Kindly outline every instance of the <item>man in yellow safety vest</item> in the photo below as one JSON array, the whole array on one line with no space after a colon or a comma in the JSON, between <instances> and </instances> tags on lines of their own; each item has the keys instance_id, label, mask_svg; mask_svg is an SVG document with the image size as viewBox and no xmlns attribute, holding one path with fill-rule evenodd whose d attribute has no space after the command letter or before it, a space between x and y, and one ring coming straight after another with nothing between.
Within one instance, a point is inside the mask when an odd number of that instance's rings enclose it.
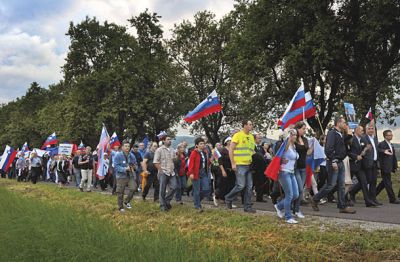
<instances>
[{"instance_id":1,"label":"man in yellow safety vest","mask_svg":"<svg viewBox=\"0 0 400 262\"><path fill-rule=\"evenodd\" d=\"M232 202L239 192L240 193L244 188L244 211L249 213L253 213L257 212L252 208L252 194L253 180L252 175L250 170L250 166L252 161L252 156L255 152L255 145L254 136L250 132L253 128L252 122L248 120L243 120L242 125L243 129L234 135L231 142L229 150L229 155L232 167L235 172L236 176L236 183L234 188L225 197L225 201L228 209L232 209Z\"/></svg>"}]
</instances>

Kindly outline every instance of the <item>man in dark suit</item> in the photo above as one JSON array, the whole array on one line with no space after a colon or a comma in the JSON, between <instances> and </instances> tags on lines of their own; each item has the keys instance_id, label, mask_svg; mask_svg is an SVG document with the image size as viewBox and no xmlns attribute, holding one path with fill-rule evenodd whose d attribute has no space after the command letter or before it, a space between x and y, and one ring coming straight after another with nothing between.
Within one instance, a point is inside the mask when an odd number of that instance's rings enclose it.
<instances>
[{"instance_id":1,"label":"man in dark suit","mask_svg":"<svg viewBox=\"0 0 400 262\"><path fill-rule=\"evenodd\" d=\"M379 158L381 170L382 180L377 188L377 196L385 188L387 192L390 203L396 204L400 204L400 201L396 199L395 194L393 190L391 178L391 173L396 171L398 167L397 160L394 148L390 141L392 140L393 134L391 130L384 130L383 135L385 140L379 143L378 148L379 154Z\"/></svg>"},{"instance_id":2,"label":"man in dark suit","mask_svg":"<svg viewBox=\"0 0 400 262\"><path fill-rule=\"evenodd\" d=\"M253 172L253 177L254 185L256 193L256 202L266 202L263 198L263 197L266 192L269 185L267 183L268 180L264 174L265 169L267 165L265 158L264 159L265 151L264 149L261 145L262 141L262 137L260 134L256 134L255 137L256 146L255 147L255 154L253 154L252 158L252 162L251 169Z\"/></svg>"},{"instance_id":3,"label":"man in dark suit","mask_svg":"<svg viewBox=\"0 0 400 262\"><path fill-rule=\"evenodd\" d=\"M373 202L378 205L383 205L377 201L376 196L377 174L379 157L378 150L378 142L377 138L375 134L375 126L373 120L366 126L366 134L361 138L361 142L368 146L370 144L371 150L366 151L365 155L362 161L362 168L366 175L367 181L369 185L369 196L372 201Z\"/></svg>"},{"instance_id":4,"label":"man in dark suit","mask_svg":"<svg viewBox=\"0 0 400 262\"><path fill-rule=\"evenodd\" d=\"M361 163L363 159L363 157L366 153L370 147L368 147L363 143L361 141L362 136L364 132L364 128L358 125L354 132L354 134L350 141L350 146L348 150L348 155L350 159L350 167L352 175L357 177L358 183L354 185L349 192L351 199L354 199L357 192L361 189L363 194L365 203L367 207L375 207L378 205L373 202L369 196L368 185L365 173L361 167Z\"/></svg>"}]
</instances>

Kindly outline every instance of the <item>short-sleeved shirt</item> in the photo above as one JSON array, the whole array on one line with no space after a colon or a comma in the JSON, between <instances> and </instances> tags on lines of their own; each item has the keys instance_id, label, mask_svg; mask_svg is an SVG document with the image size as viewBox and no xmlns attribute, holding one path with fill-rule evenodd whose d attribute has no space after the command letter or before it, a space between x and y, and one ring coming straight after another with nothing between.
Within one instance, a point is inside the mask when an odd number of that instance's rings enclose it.
<instances>
[{"instance_id":1,"label":"short-sleeved shirt","mask_svg":"<svg viewBox=\"0 0 400 262\"><path fill-rule=\"evenodd\" d=\"M250 165L252 162L252 156L255 152L254 150L256 143L255 145L254 137L251 133L247 134L242 130L234 135L232 138L232 142L236 144L236 146L233 153L234 157L234 160L237 165Z\"/></svg>"},{"instance_id":2,"label":"short-sleeved shirt","mask_svg":"<svg viewBox=\"0 0 400 262\"><path fill-rule=\"evenodd\" d=\"M151 172L156 170L154 169L156 169L153 162L154 160L155 153L151 151L147 151L144 155L143 159L147 159L147 163L146 161L147 167L147 171Z\"/></svg>"},{"instance_id":3,"label":"short-sleeved shirt","mask_svg":"<svg viewBox=\"0 0 400 262\"><path fill-rule=\"evenodd\" d=\"M155 153L153 163L156 164L160 164L161 166L162 171L168 176L173 176L175 175L174 168L174 164L173 159L175 158L175 154L173 148L167 148L164 144L163 146L157 149Z\"/></svg>"}]
</instances>

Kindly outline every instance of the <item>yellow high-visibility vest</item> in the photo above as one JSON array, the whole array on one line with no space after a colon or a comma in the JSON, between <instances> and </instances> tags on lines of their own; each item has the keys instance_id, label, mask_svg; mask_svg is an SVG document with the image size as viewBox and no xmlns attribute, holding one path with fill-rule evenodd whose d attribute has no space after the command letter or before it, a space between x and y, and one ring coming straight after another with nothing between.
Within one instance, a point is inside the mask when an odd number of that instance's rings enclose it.
<instances>
[{"instance_id":1,"label":"yellow high-visibility vest","mask_svg":"<svg viewBox=\"0 0 400 262\"><path fill-rule=\"evenodd\" d=\"M234 135L232 139L232 143L233 141L236 145L236 146L233 152L234 160L237 165L250 165L252 161L252 156L255 152L255 144L254 137L251 133L247 134L242 130Z\"/></svg>"}]
</instances>

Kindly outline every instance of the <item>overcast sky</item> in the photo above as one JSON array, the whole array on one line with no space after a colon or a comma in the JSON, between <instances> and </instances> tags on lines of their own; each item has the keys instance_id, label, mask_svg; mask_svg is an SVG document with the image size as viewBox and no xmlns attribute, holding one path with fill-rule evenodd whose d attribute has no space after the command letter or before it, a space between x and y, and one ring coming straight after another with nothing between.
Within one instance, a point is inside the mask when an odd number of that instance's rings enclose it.
<instances>
[{"instance_id":1,"label":"overcast sky","mask_svg":"<svg viewBox=\"0 0 400 262\"><path fill-rule=\"evenodd\" d=\"M215 13L219 18L233 9L234 1L230 0L86 0L82 1L74 0L0 0L0 103L7 102L25 94L31 82L36 81L45 88L50 84L58 82L61 78L60 68L64 63L70 40L65 35L70 21L78 23L87 16L91 17L95 16L101 21L107 21L116 23L120 25L127 25L127 19L137 15L147 8L151 11L157 13L162 16L161 20L165 34L168 38L175 23L179 23L184 19L191 19L196 12L204 10L209 10Z\"/></svg>"}]
</instances>

